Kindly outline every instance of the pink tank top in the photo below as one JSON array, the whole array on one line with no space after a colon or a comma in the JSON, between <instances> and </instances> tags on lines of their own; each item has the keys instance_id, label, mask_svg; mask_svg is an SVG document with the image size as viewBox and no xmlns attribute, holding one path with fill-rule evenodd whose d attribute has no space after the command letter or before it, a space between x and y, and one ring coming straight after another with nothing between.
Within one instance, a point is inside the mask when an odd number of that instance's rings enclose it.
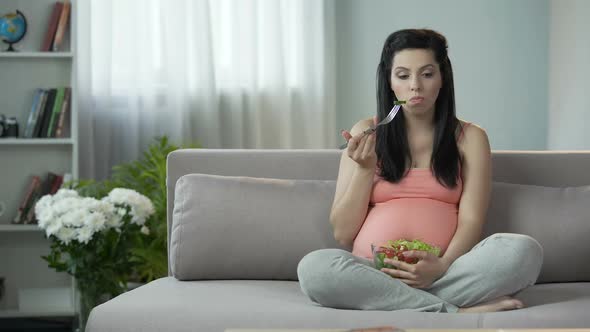
<instances>
[{"instance_id":1,"label":"pink tank top","mask_svg":"<svg viewBox=\"0 0 590 332\"><path fill-rule=\"evenodd\" d=\"M416 168L409 170L408 174L398 183L392 183L384 180L376 173L374 178L367 216L361 228L354 241L352 253L357 256L372 259L371 244L381 245L390 240L405 239L409 240L418 239L441 248L441 257L446 250L456 230L458 221L458 204L461 197L463 185L460 177L455 188L447 188L440 184L430 169ZM463 131L458 137L461 139Z\"/></svg>"}]
</instances>

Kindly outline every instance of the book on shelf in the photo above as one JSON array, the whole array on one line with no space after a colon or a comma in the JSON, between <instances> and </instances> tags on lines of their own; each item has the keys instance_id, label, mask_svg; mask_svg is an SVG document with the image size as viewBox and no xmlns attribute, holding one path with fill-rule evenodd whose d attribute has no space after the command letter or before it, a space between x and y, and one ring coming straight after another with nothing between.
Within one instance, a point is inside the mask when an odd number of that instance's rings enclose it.
<instances>
[{"instance_id":1,"label":"book on shelf","mask_svg":"<svg viewBox=\"0 0 590 332\"><path fill-rule=\"evenodd\" d=\"M25 209L29 206L32 199L33 193L41 185L41 181L39 176L32 176L24 196L23 197L17 211L17 214L12 223L22 223L23 219L26 215L27 210Z\"/></svg>"},{"instance_id":2,"label":"book on shelf","mask_svg":"<svg viewBox=\"0 0 590 332\"><path fill-rule=\"evenodd\" d=\"M61 1L55 2L49 17L47 29L44 36L41 47L41 52L62 51L64 36L69 22L71 9L71 3L66 0L65 2Z\"/></svg>"},{"instance_id":3,"label":"book on shelf","mask_svg":"<svg viewBox=\"0 0 590 332\"><path fill-rule=\"evenodd\" d=\"M24 138L65 138L69 133L69 116L71 104L71 87L60 87L56 88L44 89L39 88L35 90L29 115L24 134Z\"/></svg>"},{"instance_id":4,"label":"book on shelf","mask_svg":"<svg viewBox=\"0 0 590 332\"><path fill-rule=\"evenodd\" d=\"M52 172L48 172L46 175L45 180L43 181L41 194L43 195L50 194L54 182L57 178L57 174L56 174Z\"/></svg>"},{"instance_id":5,"label":"book on shelf","mask_svg":"<svg viewBox=\"0 0 590 332\"><path fill-rule=\"evenodd\" d=\"M53 41L57 28L58 23L61 13L63 6L63 2L55 2L51 13L49 18L49 22L41 48L41 51L47 52L52 50Z\"/></svg>"},{"instance_id":6,"label":"book on shelf","mask_svg":"<svg viewBox=\"0 0 590 332\"><path fill-rule=\"evenodd\" d=\"M42 112L43 117L42 118L40 129L36 136L37 137L43 138L47 137L47 134L50 120L52 113L53 108L56 98L57 90L56 88L52 88L48 90L48 94L47 101L44 108Z\"/></svg>"},{"instance_id":7,"label":"book on shelf","mask_svg":"<svg viewBox=\"0 0 590 332\"><path fill-rule=\"evenodd\" d=\"M56 128L54 132L54 137L59 138L63 138L67 134L65 124L70 122L69 113L69 109L71 102L71 88L66 86L63 102L57 123Z\"/></svg>"},{"instance_id":8,"label":"book on shelf","mask_svg":"<svg viewBox=\"0 0 590 332\"><path fill-rule=\"evenodd\" d=\"M56 96L51 110L51 114L45 137L55 137L54 133L56 128L57 123L64 99L65 90L64 86L56 89Z\"/></svg>"},{"instance_id":9,"label":"book on shelf","mask_svg":"<svg viewBox=\"0 0 590 332\"><path fill-rule=\"evenodd\" d=\"M25 138L29 138L33 137L33 133L39 112L38 112L40 104L42 101L43 93L43 89L36 89L34 93L33 101L25 129L24 136Z\"/></svg>"},{"instance_id":10,"label":"book on shelf","mask_svg":"<svg viewBox=\"0 0 590 332\"><path fill-rule=\"evenodd\" d=\"M54 194L62 187L64 178L66 175L62 175L51 172L48 172L44 180L41 182L41 177L36 175L32 176L31 180L24 195L13 223L18 224L36 224L35 211L35 205L40 198L48 194Z\"/></svg>"},{"instance_id":11,"label":"book on shelf","mask_svg":"<svg viewBox=\"0 0 590 332\"><path fill-rule=\"evenodd\" d=\"M42 196L43 184L42 182L40 186L36 187L30 200L29 204L26 209L26 213L22 219L21 217L20 223L27 224L33 224L35 220L35 205L38 201L43 195Z\"/></svg>"},{"instance_id":12,"label":"book on shelf","mask_svg":"<svg viewBox=\"0 0 590 332\"><path fill-rule=\"evenodd\" d=\"M36 105L35 110L36 113L31 124L30 136L26 137L31 138L38 137L38 133L40 132L41 125L43 117L43 113L47 102L48 94L48 90L42 88L39 93L40 93L40 99L38 104Z\"/></svg>"},{"instance_id":13,"label":"book on shelf","mask_svg":"<svg viewBox=\"0 0 590 332\"><path fill-rule=\"evenodd\" d=\"M56 177L52 183L49 193L52 195L56 193L60 189L63 184L64 175L56 175Z\"/></svg>"},{"instance_id":14,"label":"book on shelf","mask_svg":"<svg viewBox=\"0 0 590 332\"><path fill-rule=\"evenodd\" d=\"M52 50L55 52L63 50L63 43L64 37L69 21L70 14L71 8L71 3L67 0L65 0L62 7L59 20L52 47Z\"/></svg>"},{"instance_id":15,"label":"book on shelf","mask_svg":"<svg viewBox=\"0 0 590 332\"><path fill-rule=\"evenodd\" d=\"M41 136L43 129L43 127L48 125L48 121L49 121L48 117L49 113L48 108L52 107L55 96L55 89L44 89L45 99L41 106L40 104L39 112L33 133L33 138L43 137Z\"/></svg>"}]
</instances>

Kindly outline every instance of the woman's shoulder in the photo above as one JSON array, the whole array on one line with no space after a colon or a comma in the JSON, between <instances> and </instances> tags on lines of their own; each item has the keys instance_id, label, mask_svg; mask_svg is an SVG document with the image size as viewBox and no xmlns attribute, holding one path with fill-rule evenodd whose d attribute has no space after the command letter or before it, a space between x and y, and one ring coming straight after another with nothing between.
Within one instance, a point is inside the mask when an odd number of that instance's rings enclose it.
<instances>
[{"instance_id":1,"label":"woman's shoulder","mask_svg":"<svg viewBox=\"0 0 590 332\"><path fill-rule=\"evenodd\" d=\"M462 120L459 120L459 125L457 129L457 141L459 147L462 152L466 152L466 150L476 149L480 149L484 148L489 149L489 142L487 134L484 128L479 125L475 123Z\"/></svg>"},{"instance_id":2,"label":"woman's shoulder","mask_svg":"<svg viewBox=\"0 0 590 332\"><path fill-rule=\"evenodd\" d=\"M484 128L477 124L473 122L469 122L464 120L459 119L459 124L457 127L456 132L457 142L465 142L471 140L484 138L483 137L487 137L487 134Z\"/></svg>"}]
</instances>

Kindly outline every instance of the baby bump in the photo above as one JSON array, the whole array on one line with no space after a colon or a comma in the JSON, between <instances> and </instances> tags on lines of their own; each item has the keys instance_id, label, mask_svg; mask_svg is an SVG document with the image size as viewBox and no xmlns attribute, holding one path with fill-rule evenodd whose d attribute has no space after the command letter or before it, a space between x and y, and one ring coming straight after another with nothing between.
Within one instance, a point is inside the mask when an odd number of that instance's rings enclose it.
<instances>
[{"instance_id":1,"label":"baby bump","mask_svg":"<svg viewBox=\"0 0 590 332\"><path fill-rule=\"evenodd\" d=\"M378 203L370 209L364 222L354 242L353 249L353 254L362 257L371 257L371 243L380 244L392 240L404 238L409 240L418 239L441 248L441 255L446 250L455 232L457 225L457 205L426 198L404 198L402 199L395 199L382 203Z\"/></svg>"}]
</instances>

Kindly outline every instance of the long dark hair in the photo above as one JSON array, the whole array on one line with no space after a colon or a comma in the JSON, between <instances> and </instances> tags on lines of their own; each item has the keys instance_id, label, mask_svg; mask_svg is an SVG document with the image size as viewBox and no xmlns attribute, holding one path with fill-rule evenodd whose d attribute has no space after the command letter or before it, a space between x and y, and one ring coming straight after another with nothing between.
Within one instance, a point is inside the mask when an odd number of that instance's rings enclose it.
<instances>
[{"instance_id":1,"label":"long dark hair","mask_svg":"<svg viewBox=\"0 0 590 332\"><path fill-rule=\"evenodd\" d=\"M456 186L459 175L460 156L455 137L455 133L459 122L456 116L452 66L447 54L447 42L445 37L436 31L425 29L407 29L392 33L385 41L377 71L376 83L377 87L377 116L380 121L388 114L397 98L391 88L390 82L393 60L396 53L405 49L423 49L432 50L440 68L442 79L442 86L435 104L435 112L434 116L435 128L433 143L433 149L430 166L439 183L446 187L452 188ZM379 162L381 177L390 182L399 182L407 173L411 167L412 162L403 112L399 112L393 121L388 125L379 127L376 133L377 137L376 152Z\"/></svg>"}]
</instances>

